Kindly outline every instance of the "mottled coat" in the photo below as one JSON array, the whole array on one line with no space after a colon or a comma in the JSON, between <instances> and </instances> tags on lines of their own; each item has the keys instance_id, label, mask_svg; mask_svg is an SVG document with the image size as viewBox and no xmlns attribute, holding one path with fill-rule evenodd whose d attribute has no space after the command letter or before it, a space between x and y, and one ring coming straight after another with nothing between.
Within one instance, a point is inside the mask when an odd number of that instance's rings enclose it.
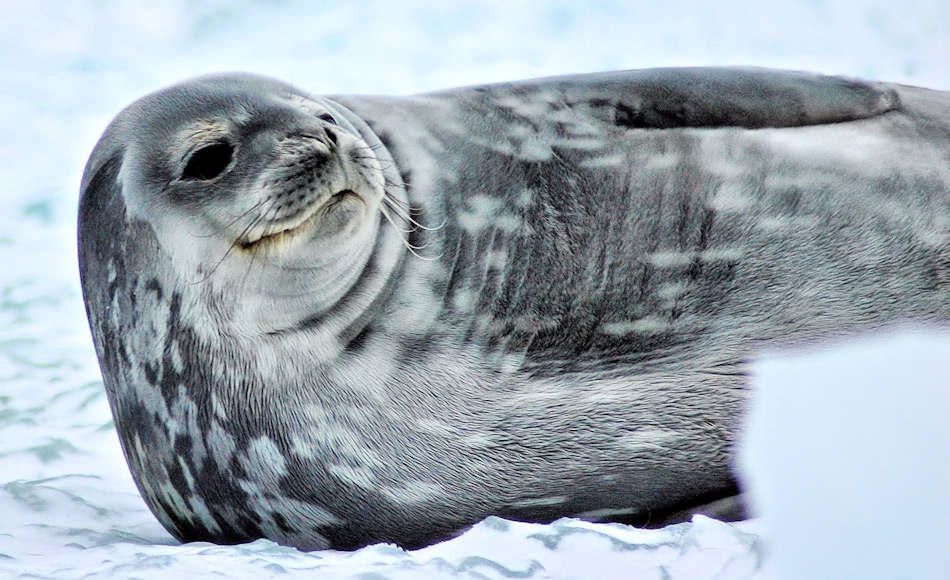
<instances>
[{"instance_id":1,"label":"mottled coat","mask_svg":"<svg viewBox=\"0 0 950 580\"><path fill-rule=\"evenodd\" d=\"M662 69L565 77L459 89L410 97L316 97L279 82L247 75L222 75L193 80L147 96L118 115L92 153L83 181L79 225L81 273L90 323L121 442L142 495L162 523L179 539L234 542L264 537L303 548L350 548L387 540L411 548L446 537L491 514L539 522L570 515L651 525L663 524L738 493L730 464L747 394L744 363L757 351L839 338L900 322L939 326L950 318L950 94L796 73L747 69Z\"/></svg>"}]
</instances>

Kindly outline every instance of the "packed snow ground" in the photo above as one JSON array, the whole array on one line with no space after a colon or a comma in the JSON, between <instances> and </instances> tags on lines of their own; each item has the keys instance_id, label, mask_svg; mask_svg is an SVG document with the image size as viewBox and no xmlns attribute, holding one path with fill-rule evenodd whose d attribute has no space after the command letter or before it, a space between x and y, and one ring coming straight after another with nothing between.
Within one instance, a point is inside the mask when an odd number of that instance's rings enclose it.
<instances>
[{"instance_id":1,"label":"packed snow ground","mask_svg":"<svg viewBox=\"0 0 950 580\"><path fill-rule=\"evenodd\" d=\"M938 543L950 536L946 429L948 344L928 338L928 348L904 338L890 347L871 342L860 351L802 359L777 358L760 366L761 399L746 462L768 517L734 525L705 518L655 531L564 520L545 526L488 519L457 539L412 553L383 544L352 553L302 553L264 540L240 546L179 545L160 527L139 498L119 449L83 313L75 255L75 216L78 185L85 159L110 118L136 97L185 77L224 69L267 73L318 93L408 93L444 87L575 72L660 66L744 64L813 70L950 89L950 4L943 0L681 1L533 1L399 2L174 0L166 2L90 0L56 3L1 1L0 6L0 335L0 578L180 577L435 578L731 578L820 577L937 577L933 571L950 569ZM874 452L842 473L840 457L855 448ZM910 382L905 371L924 368L926 373ZM868 374L857 373L873 363L886 365ZM806 427L815 438L797 439ZM902 371L890 379L883 368Z\"/></svg>"}]
</instances>

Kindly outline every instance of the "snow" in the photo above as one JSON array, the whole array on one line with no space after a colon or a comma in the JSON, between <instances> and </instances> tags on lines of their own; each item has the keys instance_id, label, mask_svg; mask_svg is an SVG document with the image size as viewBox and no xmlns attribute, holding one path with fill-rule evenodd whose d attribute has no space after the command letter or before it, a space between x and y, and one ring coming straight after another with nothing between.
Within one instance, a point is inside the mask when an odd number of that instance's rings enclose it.
<instances>
[{"instance_id":1,"label":"snow","mask_svg":"<svg viewBox=\"0 0 950 580\"><path fill-rule=\"evenodd\" d=\"M950 401L947 372L950 355L950 335L899 333L873 337L826 352L821 351L763 359L755 368L757 394L742 456L747 482L751 484L760 511L765 515L773 560L788 578L831 579L947 578L950 562L947 540L950 534L950 439L947 411Z\"/></svg>"},{"instance_id":2,"label":"snow","mask_svg":"<svg viewBox=\"0 0 950 580\"><path fill-rule=\"evenodd\" d=\"M83 311L75 255L75 220L78 184L86 158L109 119L137 96L186 77L224 69L267 73L318 93L409 93L452 86L574 72L679 65L749 64L847 74L950 90L950 5L944 0L780 0L596 2L484 0L479 2L244 0L13 2L0 3L0 317L0 578L182 577L433 578L706 578L931 577L948 566L940 545L949 535L947 449L945 372L911 377L907 372L948 360L946 340L897 337L896 347L868 342L863 351L766 360L758 368L762 396L752 417L746 469L764 517L733 525L706 519L652 531L563 520L544 526L490 518L454 540L409 553L385 544L353 552L300 552L263 540L241 546L179 545L157 523L138 496L118 446Z\"/></svg>"}]
</instances>

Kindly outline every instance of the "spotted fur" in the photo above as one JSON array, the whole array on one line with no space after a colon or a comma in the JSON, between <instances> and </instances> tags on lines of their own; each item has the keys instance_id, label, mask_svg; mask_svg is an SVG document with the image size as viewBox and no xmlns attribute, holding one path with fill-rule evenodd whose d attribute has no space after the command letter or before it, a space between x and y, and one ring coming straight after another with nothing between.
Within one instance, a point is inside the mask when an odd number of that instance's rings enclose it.
<instances>
[{"instance_id":1,"label":"spotted fur","mask_svg":"<svg viewBox=\"0 0 950 580\"><path fill-rule=\"evenodd\" d=\"M80 199L79 242L83 289L96 348L123 448L141 493L160 521L179 539L236 542L262 537L306 549L353 548L382 540L413 548L451 535L490 515L544 522L570 515L656 526L725 501L730 516L741 516L731 464L746 394L745 363L756 351L835 339L897 323L943 325L950 313L950 94L798 73L745 69L661 69L554 78L459 89L410 97L317 97L274 80L247 75L221 75L191 80L147 96L122 112L107 129L88 162Z\"/></svg>"}]
</instances>

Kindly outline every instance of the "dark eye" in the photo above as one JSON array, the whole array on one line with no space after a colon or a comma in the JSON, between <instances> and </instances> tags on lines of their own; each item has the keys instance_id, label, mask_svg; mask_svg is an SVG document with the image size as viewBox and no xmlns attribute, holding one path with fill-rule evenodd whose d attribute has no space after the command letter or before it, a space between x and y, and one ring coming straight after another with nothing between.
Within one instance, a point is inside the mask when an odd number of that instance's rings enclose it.
<instances>
[{"instance_id":1,"label":"dark eye","mask_svg":"<svg viewBox=\"0 0 950 580\"><path fill-rule=\"evenodd\" d=\"M318 114L318 118L328 123L335 125L337 125L337 123L334 117L328 113L323 113L319 115Z\"/></svg>"},{"instance_id":2,"label":"dark eye","mask_svg":"<svg viewBox=\"0 0 950 580\"><path fill-rule=\"evenodd\" d=\"M231 162L234 150L231 144L225 141L218 141L200 148L191 155L182 173L182 179L210 180L221 175Z\"/></svg>"}]
</instances>

